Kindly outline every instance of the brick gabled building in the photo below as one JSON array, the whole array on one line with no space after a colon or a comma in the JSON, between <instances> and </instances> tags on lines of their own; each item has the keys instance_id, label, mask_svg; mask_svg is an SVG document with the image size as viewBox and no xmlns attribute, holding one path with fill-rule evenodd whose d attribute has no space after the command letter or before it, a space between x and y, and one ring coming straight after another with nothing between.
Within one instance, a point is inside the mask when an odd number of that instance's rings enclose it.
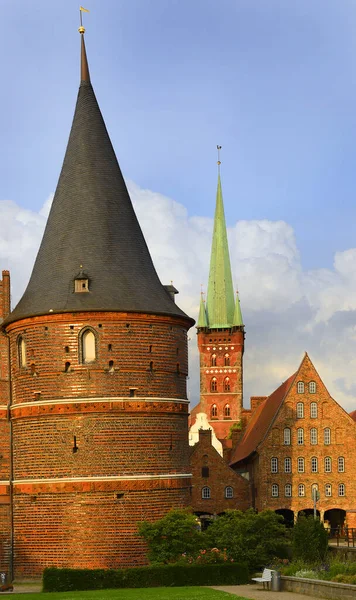
<instances>
[{"instance_id":1,"label":"brick gabled building","mask_svg":"<svg viewBox=\"0 0 356 600\"><path fill-rule=\"evenodd\" d=\"M134 211L91 84L84 42L84 30L81 26L81 80L73 122L62 169L47 224L29 283L18 305L10 313L9 276L4 271L0 292L0 315L2 326L0 338L0 567L17 578L40 576L45 566L78 567L118 567L145 563L145 548L137 533L137 521L162 517L170 508L189 505L191 484L189 465L187 379L187 331L194 322L175 304L171 287L165 288L159 280Z\"/></svg>"},{"instance_id":2,"label":"brick gabled building","mask_svg":"<svg viewBox=\"0 0 356 600\"><path fill-rule=\"evenodd\" d=\"M349 526L356 527L356 463L354 455L356 440L356 423L330 395L309 357L306 353L299 369L272 394L261 403L254 413L240 442L235 448L231 457L230 465L238 472L249 474L253 496L253 505L259 510L266 508L273 509L284 515L288 521L295 519L300 511L308 512L313 510L313 488L318 492L317 510L322 520L326 520L334 526L346 522Z\"/></svg>"}]
</instances>

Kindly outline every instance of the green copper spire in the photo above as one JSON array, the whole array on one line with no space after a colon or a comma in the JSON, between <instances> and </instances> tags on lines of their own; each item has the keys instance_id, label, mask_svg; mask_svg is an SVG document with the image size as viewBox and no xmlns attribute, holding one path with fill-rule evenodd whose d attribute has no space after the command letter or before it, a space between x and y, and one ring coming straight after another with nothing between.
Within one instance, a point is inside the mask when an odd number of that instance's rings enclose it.
<instances>
[{"instance_id":1,"label":"green copper spire","mask_svg":"<svg viewBox=\"0 0 356 600\"><path fill-rule=\"evenodd\" d=\"M203 294L201 294L201 296L199 314L197 325L197 328L207 328L208 326L207 318L206 314L205 303L203 299Z\"/></svg>"},{"instance_id":2,"label":"green copper spire","mask_svg":"<svg viewBox=\"0 0 356 600\"><path fill-rule=\"evenodd\" d=\"M217 328L228 328L233 326L235 305L229 253L221 184L219 168L213 236L206 308L208 323L208 327L212 329Z\"/></svg>"},{"instance_id":3,"label":"green copper spire","mask_svg":"<svg viewBox=\"0 0 356 600\"><path fill-rule=\"evenodd\" d=\"M243 322L241 309L239 297L238 292L236 294L236 299L234 315L233 324L234 327L243 327Z\"/></svg>"}]
</instances>

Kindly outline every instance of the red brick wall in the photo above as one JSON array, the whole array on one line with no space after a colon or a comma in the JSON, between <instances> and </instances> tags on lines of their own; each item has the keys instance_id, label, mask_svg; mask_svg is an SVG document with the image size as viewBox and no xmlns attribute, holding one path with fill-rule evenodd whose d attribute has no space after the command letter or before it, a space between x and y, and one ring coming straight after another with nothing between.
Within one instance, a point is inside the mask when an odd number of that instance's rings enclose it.
<instances>
[{"instance_id":1,"label":"red brick wall","mask_svg":"<svg viewBox=\"0 0 356 600\"><path fill-rule=\"evenodd\" d=\"M193 447L190 460L191 470L193 476L192 483L193 481L191 504L194 512L208 514L219 514L223 512L227 509L235 509L246 510L251 506L250 489L248 481L233 471L211 444L211 430L199 431L199 442ZM211 491L211 499L202 499L202 488L207 485ZM225 487L230 485L233 489L233 498L229 499L225 498ZM202 467L206 465L209 469L209 477L202 477Z\"/></svg>"},{"instance_id":2,"label":"red brick wall","mask_svg":"<svg viewBox=\"0 0 356 600\"><path fill-rule=\"evenodd\" d=\"M9 573L10 565L11 543L10 488L9 487L10 473L10 426L8 421L9 385L8 340L6 335L0 329L0 570ZM10 279L8 271L3 271L0 283L0 323L8 315L10 308Z\"/></svg>"},{"instance_id":3,"label":"red brick wall","mask_svg":"<svg viewBox=\"0 0 356 600\"><path fill-rule=\"evenodd\" d=\"M85 397L129 396L129 387L136 387L138 396L178 398L186 398L186 381L188 366L186 329L180 320L164 317L130 314L99 313L90 315L90 322L87 314L69 315L65 314L31 318L9 325L11 353L11 366L13 377L13 404L33 401L36 392L41 391L41 399ZM92 364L81 364L79 349L79 333L87 325L93 326L97 337L97 361ZM25 339L27 354L27 368L19 368L17 341L20 335ZM109 361L114 363L114 374L109 373ZM70 362L70 373L65 373L65 362ZM151 361L153 365L152 371L150 367Z\"/></svg>"},{"instance_id":4,"label":"red brick wall","mask_svg":"<svg viewBox=\"0 0 356 600\"><path fill-rule=\"evenodd\" d=\"M14 499L15 573L16 578L39 577L44 567L56 565L60 567L83 568L115 568L145 564L145 545L137 534L137 522L144 520L154 520L162 517L172 506L183 507L189 504L190 479L136 482L107 482L79 484L65 484L33 486L16 486ZM118 494L124 494L121 498L117 498Z\"/></svg>"},{"instance_id":5,"label":"red brick wall","mask_svg":"<svg viewBox=\"0 0 356 600\"><path fill-rule=\"evenodd\" d=\"M296 512L312 508L311 485L317 483L319 487L320 500L317 504L317 508L323 516L325 510L336 508L347 510L356 508L356 459L354 451L356 443L356 424L349 416L330 396L307 355L294 382L265 440L259 449L259 460L255 475L257 491L256 508L282 509L287 508ZM292 435L292 444L288 446L283 445L283 431L285 427L290 427ZM292 458L292 474L284 474L284 460L287 456ZM316 428L318 432L318 442L315 446L310 443L310 428ZM297 473L297 457L305 458L305 473ZM324 457L332 458L332 473L324 473ZM316 402L318 407L318 418L310 418L310 402ZM304 445L297 446L297 428L304 428ZM345 473L338 473L337 460L339 456L345 457ZM325 446L323 436L325 427L331 429L331 444ZM296 410L298 402L304 402L304 418L297 419ZM271 474L271 457L278 457L278 474ZM271 487L273 483L279 484L279 498L271 498ZM285 498L284 493L285 483L292 483L292 498ZM318 458L318 473L311 473L311 460L314 456ZM338 483L345 483L346 497L338 496ZM317 386L315 395L308 392L308 385L310 381L315 381ZM305 484L305 498L298 497L298 484ZM297 393L297 381L305 382L305 393ZM332 497L325 497L325 487L327 483L332 485Z\"/></svg>"},{"instance_id":6,"label":"red brick wall","mask_svg":"<svg viewBox=\"0 0 356 600\"><path fill-rule=\"evenodd\" d=\"M13 508L14 530L14 573L17 578L39 576L46 565L96 567L142 564L145 560L144 547L136 535L137 521L161 517L172 507L189 505L190 489L187 424L188 406L186 402L187 350L186 321L177 318L135 314L89 313L52 315L27 319L9 325L13 387L12 405L14 490ZM84 326L89 326L95 331L97 360L89 364L81 364L80 333ZM21 334L26 343L27 365L24 369L19 363L18 338ZM135 397L130 398L130 388L137 388ZM109 361L113 361L114 373L109 372ZM70 372L64 372L66 362L70 362ZM123 491L124 495L120 500L115 497Z\"/></svg>"},{"instance_id":7,"label":"red brick wall","mask_svg":"<svg viewBox=\"0 0 356 600\"><path fill-rule=\"evenodd\" d=\"M222 439L226 438L233 423L240 420L241 416L243 395L243 366L244 334L243 330L229 330L224 331L212 330L207 331L201 330L197 333L200 358L200 407L198 412L205 412L218 438ZM211 381L214 376L217 380L217 392L211 392ZM230 392L224 392L224 381L227 376L230 380ZM214 404L217 406L218 412L217 418L211 419L211 409ZM224 417L224 408L228 403L230 407L230 417ZM226 352L230 356L230 365L225 367L224 358ZM211 360L212 354L216 354L216 366L212 366Z\"/></svg>"}]
</instances>

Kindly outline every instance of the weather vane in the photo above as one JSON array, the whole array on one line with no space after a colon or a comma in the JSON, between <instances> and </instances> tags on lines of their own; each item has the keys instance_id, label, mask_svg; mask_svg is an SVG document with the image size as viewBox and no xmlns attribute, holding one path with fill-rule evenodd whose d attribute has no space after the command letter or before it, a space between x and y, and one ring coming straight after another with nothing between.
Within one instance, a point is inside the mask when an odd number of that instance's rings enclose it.
<instances>
[{"instance_id":1,"label":"weather vane","mask_svg":"<svg viewBox=\"0 0 356 600\"><path fill-rule=\"evenodd\" d=\"M217 145L218 157L217 165L218 165L220 171L221 160L220 162L220 151L222 147L221 145Z\"/></svg>"},{"instance_id":2,"label":"weather vane","mask_svg":"<svg viewBox=\"0 0 356 600\"><path fill-rule=\"evenodd\" d=\"M78 30L81 34L84 34L85 32L85 28L83 27L82 18L82 13L84 12L89 13L89 10L81 6L80 5L79 11L80 9L80 26Z\"/></svg>"}]
</instances>

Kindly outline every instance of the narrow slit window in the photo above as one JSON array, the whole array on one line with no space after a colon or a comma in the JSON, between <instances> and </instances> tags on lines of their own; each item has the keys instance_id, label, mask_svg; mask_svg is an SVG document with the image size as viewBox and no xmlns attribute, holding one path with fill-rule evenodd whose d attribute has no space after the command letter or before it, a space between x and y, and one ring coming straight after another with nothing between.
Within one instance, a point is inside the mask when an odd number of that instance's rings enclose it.
<instances>
[{"instance_id":1,"label":"narrow slit window","mask_svg":"<svg viewBox=\"0 0 356 600\"><path fill-rule=\"evenodd\" d=\"M83 332L81 337L82 349L82 355L83 363L87 363L86 364L94 362L96 359L96 339L94 334L92 330L88 329Z\"/></svg>"},{"instance_id":2,"label":"narrow slit window","mask_svg":"<svg viewBox=\"0 0 356 600\"><path fill-rule=\"evenodd\" d=\"M19 363L20 367L24 368L27 367L26 345L26 343L23 337L20 337L18 341L18 347Z\"/></svg>"}]
</instances>

